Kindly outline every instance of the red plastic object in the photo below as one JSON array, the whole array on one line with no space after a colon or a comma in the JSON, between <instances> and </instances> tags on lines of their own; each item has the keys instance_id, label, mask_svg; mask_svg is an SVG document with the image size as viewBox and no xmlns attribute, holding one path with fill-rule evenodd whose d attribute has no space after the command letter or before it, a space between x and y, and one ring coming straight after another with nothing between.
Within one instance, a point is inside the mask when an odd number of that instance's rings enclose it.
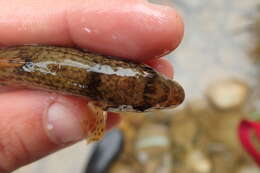
<instances>
[{"instance_id":1,"label":"red plastic object","mask_svg":"<svg viewBox=\"0 0 260 173\"><path fill-rule=\"evenodd\" d=\"M247 120L242 120L239 125L238 130L240 141L244 148L252 157L258 165L259 167L260 165L260 151L257 150L252 142L252 140L251 136L252 132L254 132L257 138L258 142L260 142L260 122L256 122Z\"/></svg>"}]
</instances>

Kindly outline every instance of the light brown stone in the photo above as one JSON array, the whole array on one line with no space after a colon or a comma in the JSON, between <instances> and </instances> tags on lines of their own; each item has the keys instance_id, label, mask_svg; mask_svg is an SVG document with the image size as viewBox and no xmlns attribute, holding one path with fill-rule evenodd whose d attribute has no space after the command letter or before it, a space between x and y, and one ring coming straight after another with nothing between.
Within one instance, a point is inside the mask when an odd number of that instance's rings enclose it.
<instances>
[{"instance_id":1,"label":"light brown stone","mask_svg":"<svg viewBox=\"0 0 260 173\"><path fill-rule=\"evenodd\" d=\"M222 80L224 81L219 81L211 85L208 89L206 94L210 102L217 108L223 110L227 110L240 107L241 106L245 103L248 97L249 93L249 88L245 82L237 80Z\"/></svg>"}]
</instances>

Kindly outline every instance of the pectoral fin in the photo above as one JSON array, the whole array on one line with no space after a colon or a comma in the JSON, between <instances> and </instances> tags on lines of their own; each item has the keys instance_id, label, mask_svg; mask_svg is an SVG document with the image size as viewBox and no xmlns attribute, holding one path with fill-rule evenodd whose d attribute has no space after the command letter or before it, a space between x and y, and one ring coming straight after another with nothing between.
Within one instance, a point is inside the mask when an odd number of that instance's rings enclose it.
<instances>
[{"instance_id":1,"label":"pectoral fin","mask_svg":"<svg viewBox=\"0 0 260 173\"><path fill-rule=\"evenodd\" d=\"M89 102L88 105L90 112L89 110L89 114L86 119L83 123L83 128L87 136L87 143L89 143L94 142L99 140L104 136L106 125L107 116L107 112L101 109L100 107L96 106L94 102Z\"/></svg>"}]
</instances>

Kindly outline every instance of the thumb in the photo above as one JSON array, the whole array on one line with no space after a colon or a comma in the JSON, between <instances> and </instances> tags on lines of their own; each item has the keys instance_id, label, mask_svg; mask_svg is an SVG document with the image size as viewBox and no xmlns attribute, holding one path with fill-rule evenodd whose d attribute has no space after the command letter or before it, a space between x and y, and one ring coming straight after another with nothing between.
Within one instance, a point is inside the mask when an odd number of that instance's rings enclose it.
<instances>
[{"instance_id":1,"label":"thumb","mask_svg":"<svg viewBox=\"0 0 260 173\"><path fill-rule=\"evenodd\" d=\"M3 93L0 94L0 172L3 173L9 172L38 159L44 156L74 143L84 138L85 138L86 131L84 134L81 127L81 121L84 117L89 115L89 111L86 105L86 101L82 99L69 96L63 96L51 93L47 93L38 91L21 90L19 91L15 91ZM108 125L110 127L118 121L118 116L114 114L108 115Z\"/></svg>"}]
</instances>

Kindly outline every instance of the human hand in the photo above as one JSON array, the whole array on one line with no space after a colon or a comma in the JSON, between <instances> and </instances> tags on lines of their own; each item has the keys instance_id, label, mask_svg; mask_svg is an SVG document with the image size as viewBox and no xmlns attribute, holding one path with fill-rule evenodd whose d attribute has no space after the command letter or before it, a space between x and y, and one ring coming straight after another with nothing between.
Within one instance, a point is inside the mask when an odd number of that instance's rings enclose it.
<instances>
[{"instance_id":1,"label":"human hand","mask_svg":"<svg viewBox=\"0 0 260 173\"><path fill-rule=\"evenodd\" d=\"M171 8L148 3L144 0L76 0L72 1L66 0L47 0L43 1L25 0L0 0L1 11L0 14L0 47L6 46L28 44L43 44L65 46L77 46L94 52L126 58L146 63L152 66L158 71L170 77L174 74L171 64L166 60L160 57L173 50L177 47L181 40L183 35L183 24L178 14ZM80 121L82 117L87 116L88 109L86 106L87 101L80 98L41 91L29 90L13 90L9 88L3 88L0 94L0 172L3 173L9 172L51 153L74 143L86 137L83 133L80 127ZM118 114L109 113L107 124L108 129L114 126L119 120Z\"/></svg>"}]
</instances>

